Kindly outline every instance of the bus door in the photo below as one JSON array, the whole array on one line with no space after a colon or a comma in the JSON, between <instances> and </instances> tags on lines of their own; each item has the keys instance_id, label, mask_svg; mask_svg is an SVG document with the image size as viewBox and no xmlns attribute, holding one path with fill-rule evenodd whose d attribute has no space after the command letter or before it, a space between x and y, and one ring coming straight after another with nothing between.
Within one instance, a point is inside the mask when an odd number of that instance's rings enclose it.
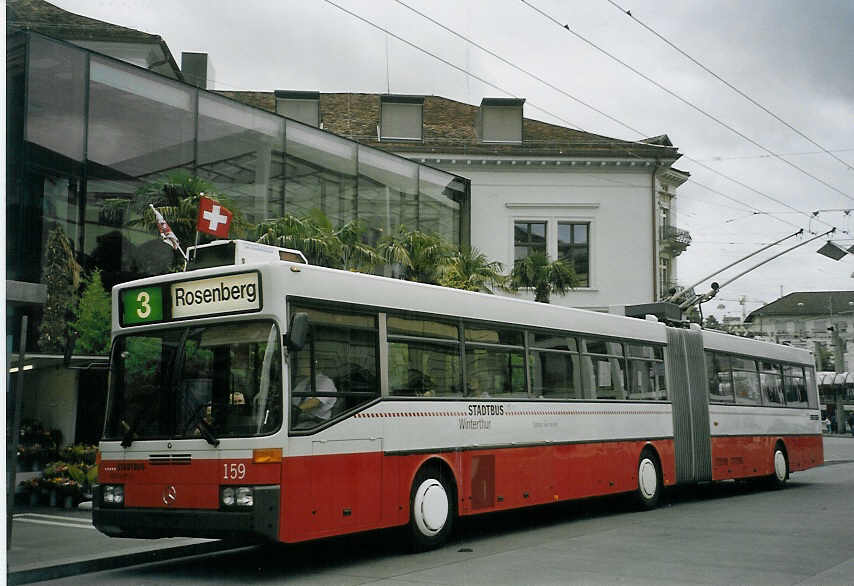
<instances>
[{"instance_id":1,"label":"bus door","mask_svg":"<svg viewBox=\"0 0 854 586\"><path fill-rule=\"evenodd\" d=\"M668 343L666 352L668 384L671 394L677 483L686 483L711 480L711 453L709 419L709 408L705 376L703 340L701 331L675 328L667 328Z\"/></svg>"}]
</instances>

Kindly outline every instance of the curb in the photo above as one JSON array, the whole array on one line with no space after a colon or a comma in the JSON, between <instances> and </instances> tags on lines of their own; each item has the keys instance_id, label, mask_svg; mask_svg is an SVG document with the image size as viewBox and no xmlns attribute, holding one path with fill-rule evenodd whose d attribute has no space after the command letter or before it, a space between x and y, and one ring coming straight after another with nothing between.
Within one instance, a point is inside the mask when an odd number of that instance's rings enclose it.
<instances>
[{"instance_id":1,"label":"curb","mask_svg":"<svg viewBox=\"0 0 854 586\"><path fill-rule=\"evenodd\" d=\"M12 572L7 575L7 584L11 585L32 583L82 574L126 567L141 564L165 561L183 557L216 552L233 549L238 549L245 546L221 541L212 541L169 548L157 549L78 561Z\"/></svg>"}]
</instances>

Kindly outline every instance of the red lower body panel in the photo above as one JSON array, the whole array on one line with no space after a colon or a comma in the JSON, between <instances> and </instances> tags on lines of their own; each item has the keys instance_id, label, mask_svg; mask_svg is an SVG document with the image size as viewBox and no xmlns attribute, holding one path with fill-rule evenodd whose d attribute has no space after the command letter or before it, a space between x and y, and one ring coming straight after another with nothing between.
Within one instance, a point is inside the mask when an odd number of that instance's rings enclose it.
<instances>
[{"instance_id":1,"label":"red lower body panel","mask_svg":"<svg viewBox=\"0 0 854 586\"><path fill-rule=\"evenodd\" d=\"M279 540L293 542L406 524L409 519L410 496L415 475L427 460L438 460L453 478L459 515L470 515L574 499L632 491L636 489L639 458L644 447L652 446L660 460L664 485L674 485L676 477L673 439L649 441L618 441L395 455L378 451L350 454L331 454L286 458L280 463L255 464L248 460L196 460L187 465L157 466L145 461L100 462L100 482L125 484L125 507L210 511L219 509L219 490L222 485L280 485L279 520ZM823 446L821 436L730 436L711 438L713 480L769 475L773 473L773 449L777 441L783 441L791 472L822 464Z\"/></svg>"},{"instance_id":2,"label":"red lower body panel","mask_svg":"<svg viewBox=\"0 0 854 586\"><path fill-rule=\"evenodd\" d=\"M661 460L664 485L672 485L676 481L673 440L608 442L445 452L430 454L385 455L379 452L288 458L282 472L282 502L279 528L282 541L292 542L406 524L409 519L410 495L414 478L423 463L431 458L441 460L456 480L458 514L468 515L636 490L639 456L645 445L652 445Z\"/></svg>"},{"instance_id":3,"label":"red lower body panel","mask_svg":"<svg viewBox=\"0 0 854 586\"><path fill-rule=\"evenodd\" d=\"M712 480L721 480L771 475L773 471L773 458L774 448L778 441L782 441L787 455L790 472L807 469L823 464L823 444L821 436L725 436L727 437L711 437L712 467Z\"/></svg>"}]
</instances>

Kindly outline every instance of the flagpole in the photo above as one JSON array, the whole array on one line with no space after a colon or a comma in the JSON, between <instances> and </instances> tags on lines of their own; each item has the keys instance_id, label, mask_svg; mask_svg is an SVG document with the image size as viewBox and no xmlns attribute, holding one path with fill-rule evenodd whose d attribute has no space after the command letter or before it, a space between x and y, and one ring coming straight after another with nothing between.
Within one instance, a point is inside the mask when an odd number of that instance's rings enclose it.
<instances>
[{"instance_id":1,"label":"flagpole","mask_svg":"<svg viewBox=\"0 0 854 586\"><path fill-rule=\"evenodd\" d=\"M148 204L154 215L162 241L173 248L173 250L177 250L184 260L188 263L188 258L186 253L181 247L180 242L166 221L153 204Z\"/></svg>"}]
</instances>

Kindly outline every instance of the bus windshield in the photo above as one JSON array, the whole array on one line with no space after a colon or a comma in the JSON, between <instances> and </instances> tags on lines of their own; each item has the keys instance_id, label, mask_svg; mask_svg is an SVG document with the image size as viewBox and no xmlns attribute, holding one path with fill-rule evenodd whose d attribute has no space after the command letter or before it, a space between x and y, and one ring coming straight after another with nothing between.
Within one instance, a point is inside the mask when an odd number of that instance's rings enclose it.
<instances>
[{"instance_id":1,"label":"bus windshield","mask_svg":"<svg viewBox=\"0 0 854 586\"><path fill-rule=\"evenodd\" d=\"M104 437L108 440L121 439L126 446L138 439L163 439L202 438L216 446L220 438L269 435L281 427L283 409L280 334L273 321L252 321L222 325L191 326L126 335L116 339L112 352L110 391Z\"/></svg>"}]
</instances>

